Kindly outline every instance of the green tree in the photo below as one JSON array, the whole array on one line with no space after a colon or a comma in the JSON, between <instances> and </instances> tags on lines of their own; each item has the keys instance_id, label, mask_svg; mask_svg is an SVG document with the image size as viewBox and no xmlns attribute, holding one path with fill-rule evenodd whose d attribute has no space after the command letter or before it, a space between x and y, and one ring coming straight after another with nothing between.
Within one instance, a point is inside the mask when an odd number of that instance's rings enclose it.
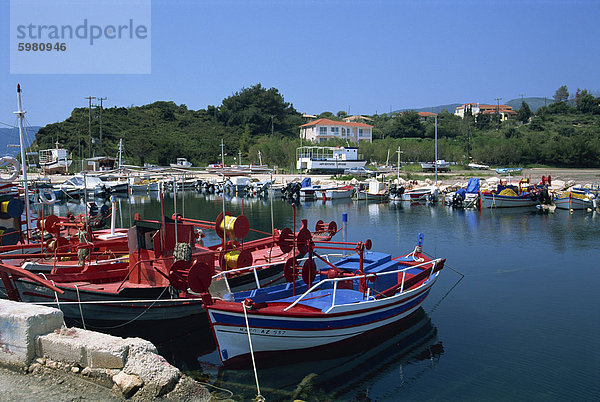
<instances>
[{"instance_id":1,"label":"green tree","mask_svg":"<svg viewBox=\"0 0 600 402\"><path fill-rule=\"evenodd\" d=\"M578 89L575 96L575 102L577 110L582 113L586 113L599 114L600 112L600 105L599 107L600 100L589 93L587 89L582 90Z\"/></svg>"},{"instance_id":2,"label":"green tree","mask_svg":"<svg viewBox=\"0 0 600 402\"><path fill-rule=\"evenodd\" d=\"M411 111L407 111L392 119L392 137L397 138L407 137L412 138L423 138L425 133L425 128L421 122L421 118L417 112Z\"/></svg>"},{"instance_id":3,"label":"green tree","mask_svg":"<svg viewBox=\"0 0 600 402\"><path fill-rule=\"evenodd\" d=\"M480 130L490 129L492 122L490 114L478 113L476 117L476 128Z\"/></svg>"},{"instance_id":4,"label":"green tree","mask_svg":"<svg viewBox=\"0 0 600 402\"><path fill-rule=\"evenodd\" d=\"M321 118L323 118L332 120L337 121L341 120L340 118L335 115L332 112L326 111L324 112L323 112L316 117Z\"/></svg>"},{"instance_id":5,"label":"green tree","mask_svg":"<svg viewBox=\"0 0 600 402\"><path fill-rule=\"evenodd\" d=\"M557 89L554 95L554 98L555 102L563 102L569 99L569 92L566 85L563 85Z\"/></svg>"},{"instance_id":6,"label":"green tree","mask_svg":"<svg viewBox=\"0 0 600 402\"><path fill-rule=\"evenodd\" d=\"M229 127L248 127L252 136L265 135L271 133L271 125L273 125L273 131L292 136L297 135L297 126L301 124L301 114L296 111L291 103L286 102L283 97L276 88L265 89L260 83L249 88L245 88L222 101L217 113L218 120Z\"/></svg>"},{"instance_id":7,"label":"green tree","mask_svg":"<svg viewBox=\"0 0 600 402\"><path fill-rule=\"evenodd\" d=\"M532 112L529 106L526 102L522 101L521 107L520 108L517 113L517 117L519 121L520 121L524 124L528 122L532 114Z\"/></svg>"}]
</instances>

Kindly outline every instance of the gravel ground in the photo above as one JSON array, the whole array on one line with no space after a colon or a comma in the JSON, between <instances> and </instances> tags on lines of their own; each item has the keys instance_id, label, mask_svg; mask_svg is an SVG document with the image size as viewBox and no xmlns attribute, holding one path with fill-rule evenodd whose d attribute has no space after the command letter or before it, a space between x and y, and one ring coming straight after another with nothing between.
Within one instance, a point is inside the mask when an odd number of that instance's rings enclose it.
<instances>
[{"instance_id":1,"label":"gravel ground","mask_svg":"<svg viewBox=\"0 0 600 402\"><path fill-rule=\"evenodd\" d=\"M0 402L25 401L29 402L66 401L126 401L120 391L109 388L87 379L79 375L44 367L39 367L33 372L27 373L21 370L19 371L0 366L0 392ZM212 398L210 391L189 377L183 377L171 392L152 400L169 402L174 401L208 401ZM135 395L129 400L136 401L142 401L146 399Z\"/></svg>"},{"instance_id":2,"label":"gravel ground","mask_svg":"<svg viewBox=\"0 0 600 402\"><path fill-rule=\"evenodd\" d=\"M114 393L108 388L85 379L80 376L72 375L68 373L50 369L45 369L40 373L32 373L26 374L22 371L14 371L0 366L0 391L0 401L75 401L79 400L102 401L121 401L125 400L118 394Z\"/></svg>"}]
</instances>

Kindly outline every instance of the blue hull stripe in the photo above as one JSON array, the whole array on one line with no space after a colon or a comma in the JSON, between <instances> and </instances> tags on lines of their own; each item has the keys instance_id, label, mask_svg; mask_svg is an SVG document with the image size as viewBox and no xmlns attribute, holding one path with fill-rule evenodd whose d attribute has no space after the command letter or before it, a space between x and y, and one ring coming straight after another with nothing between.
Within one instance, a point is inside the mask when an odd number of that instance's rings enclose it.
<instances>
[{"instance_id":1,"label":"blue hull stripe","mask_svg":"<svg viewBox=\"0 0 600 402\"><path fill-rule=\"evenodd\" d=\"M397 315L421 303L427 296L430 290L430 289L407 302L390 309L383 311L375 311L367 314L356 316L352 316L345 319L335 320L330 320L327 314L323 314L323 317L318 319L309 319L297 318L293 320L288 320L284 318L280 318L266 319L253 317L250 313L248 316L249 326L255 328L275 328L285 330L329 330L364 325L369 323L387 319ZM213 318L213 325L222 325L241 326L245 327L245 321L243 316L225 314L212 310L211 314ZM363 313L357 311L357 315Z\"/></svg>"}]
</instances>

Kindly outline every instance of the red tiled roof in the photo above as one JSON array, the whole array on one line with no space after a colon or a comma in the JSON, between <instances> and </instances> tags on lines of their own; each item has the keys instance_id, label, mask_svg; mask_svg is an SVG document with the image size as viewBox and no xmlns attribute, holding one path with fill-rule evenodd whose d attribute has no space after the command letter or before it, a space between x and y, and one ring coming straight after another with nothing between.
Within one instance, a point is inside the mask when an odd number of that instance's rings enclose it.
<instances>
[{"instance_id":1,"label":"red tiled roof","mask_svg":"<svg viewBox=\"0 0 600 402\"><path fill-rule=\"evenodd\" d=\"M436 116L437 114L429 112L418 112L419 116L424 117Z\"/></svg>"},{"instance_id":2,"label":"red tiled roof","mask_svg":"<svg viewBox=\"0 0 600 402\"><path fill-rule=\"evenodd\" d=\"M513 114L517 114L517 112L513 110L505 109L500 109L499 112L502 113ZM497 112L497 109L492 109L494 110L485 110L482 112L480 113L487 114L493 114Z\"/></svg>"},{"instance_id":3,"label":"red tiled roof","mask_svg":"<svg viewBox=\"0 0 600 402\"><path fill-rule=\"evenodd\" d=\"M372 128L373 126L364 123L352 122L334 121L329 119L321 118L302 125L299 127L304 127L320 125L341 126L359 127L363 127Z\"/></svg>"},{"instance_id":4,"label":"red tiled roof","mask_svg":"<svg viewBox=\"0 0 600 402\"><path fill-rule=\"evenodd\" d=\"M507 105L499 104L501 105L496 105L480 104L479 107L481 109L499 109L497 108L508 110L512 109L512 107Z\"/></svg>"}]
</instances>

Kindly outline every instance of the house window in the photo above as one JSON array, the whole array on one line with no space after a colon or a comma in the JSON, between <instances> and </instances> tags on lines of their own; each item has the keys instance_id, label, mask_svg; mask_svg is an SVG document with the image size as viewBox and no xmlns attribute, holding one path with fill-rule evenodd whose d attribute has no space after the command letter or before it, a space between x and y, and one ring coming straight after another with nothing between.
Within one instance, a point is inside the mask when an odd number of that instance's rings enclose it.
<instances>
[{"instance_id":1,"label":"house window","mask_svg":"<svg viewBox=\"0 0 600 402\"><path fill-rule=\"evenodd\" d=\"M363 129L359 129L359 136L363 136Z\"/></svg>"},{"instance_id":2,"label":"house window","mask_svg":"<svg viewBox=\"0 0 600 402\"><path fill-rule=\"evenodd\" d=\"M339 127L331 127L331 130L332 134L337 135L339 135Z\"/></svg>"},{"instance_id":3,"label":"house window","mask_svg":"<svg viewBox=\"0 0 600 402\"><path fill-rule=\"evenodd\" d=\"M320 127L319 131L320 135L327 135L327 127Z\"/></svg>"}]
</instances>

